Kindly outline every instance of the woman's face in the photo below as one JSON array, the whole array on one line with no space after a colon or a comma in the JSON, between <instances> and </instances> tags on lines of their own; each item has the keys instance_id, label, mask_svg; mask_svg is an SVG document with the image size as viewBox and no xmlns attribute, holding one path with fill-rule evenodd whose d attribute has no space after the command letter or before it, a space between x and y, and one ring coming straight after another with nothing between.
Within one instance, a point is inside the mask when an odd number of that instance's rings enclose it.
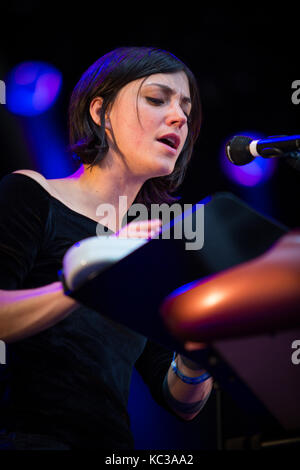
<instances>
[{"instance_id":1,"label":"woman's face","mask_svg":"<svg viewBox=\"0 0 300 470\"><path fill-rule=\"evenodd\" d=\"M109 144L109 153L115 158L121 158L132 175L145 180L149 178L171 174L177 159L184 145L188 132L188 126L187 122L191 107L188 79L184 72L178 72L173 74L154 74L148 77L131 82L120 90L107 116L107 136Z\"/></svg>"}]
</instances>

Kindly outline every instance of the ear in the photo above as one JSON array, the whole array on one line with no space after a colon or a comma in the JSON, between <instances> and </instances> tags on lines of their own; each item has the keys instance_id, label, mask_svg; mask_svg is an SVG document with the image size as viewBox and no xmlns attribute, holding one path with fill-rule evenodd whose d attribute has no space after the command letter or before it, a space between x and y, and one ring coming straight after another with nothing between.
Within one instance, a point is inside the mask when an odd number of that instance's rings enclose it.
<instances>
[{"instance_id":1,"label":"ear","mask_svg":"<svg viewBox=\"0 0 300 470\"><path fill-rule=\"evenodd\" d=\"M90 114L94 122L99 126L101 125L101 121L100 116L103 100L103 98L101 97L95 97L90 104L90 109L89 107ZM110 128L110 124L107 114L105 117L105 126L106 128Z\"/></svg>"}]
</instances>

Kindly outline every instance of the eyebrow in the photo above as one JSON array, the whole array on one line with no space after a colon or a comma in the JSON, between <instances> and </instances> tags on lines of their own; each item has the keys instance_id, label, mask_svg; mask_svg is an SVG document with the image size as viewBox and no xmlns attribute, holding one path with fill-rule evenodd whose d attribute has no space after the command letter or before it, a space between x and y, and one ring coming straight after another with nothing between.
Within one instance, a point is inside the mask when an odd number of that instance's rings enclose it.
<instances>
[{"instance_id":1,"label":"eyebrow","mask_svg":"<svg viewBox=\"0 0 300 470\"><path fill-rule=\"evenodd\" d=\"M176 94L176 91L168 86L164 84L159 83L155 83L151 82L144 85L145 86L157 86L159 87L169 94ZM182 96L182 100L183 102L191 104L191 100L190 97L186 96Z\"/></svg>"}]
</instances>

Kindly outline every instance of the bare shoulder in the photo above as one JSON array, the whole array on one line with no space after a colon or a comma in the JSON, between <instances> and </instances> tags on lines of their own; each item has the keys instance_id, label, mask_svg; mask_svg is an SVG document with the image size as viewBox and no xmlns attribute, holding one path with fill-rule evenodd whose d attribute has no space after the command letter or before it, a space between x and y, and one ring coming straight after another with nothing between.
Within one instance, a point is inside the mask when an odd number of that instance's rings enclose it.
<instances>
[{"instance_id":1,"label":"bare shoulder","mask_svg":"<svg viewBox=\"0 0 300 470\"><path fill-rule=\"evenodd\" d=\"M40 173L36 171L28 169L24 169L20 170L17 170L11 173L16 174L23 174L29 177L30 177L36 181L48 191L49 191L49 186L48 182L44 176Z\"/></svg>"},{"instance_id":2,"label":"bare shoulder","mask_svg":"<svg viewBox=\"0 0 300 470\"><path fill-rule=\"evenodd\" d=\"M23 174L35 180L39 184L53 197L58 200L71 209L76 212L78 212L91 218L89 214L90 210L86 205L81 202L80 197L80 193L77 189L73 187L72 183L72 179L68 178L47 179L40 173L34 170L26 169L18 170L11 173L18 174Z\"/></svg>"},{"instance_id":3,"label":"bare shoulder","mask_svg":"<svg viewBox=\"0 0 300 470\"><path fill-rule=\"evenodd\" d=\"M16 174L14 173L24 174L30 177L31 177L36 180L41 181L43 180L46 181L45 177L41 174L36 171L28 169L24 169L20 170L17 170L11 173Z\"/></svg>"},{"instance_id":4,"label":"bare shoulder","mask_svg":"<svg viewBox=\"0 0 300 470\"><path fill-rule=\"evenodd\" d=\"M40 173L36 171L28 169L23 169L14 171L13 173L23 174L33 179L43 187L50 195L59 200L64 204L74 210L77 210L75 202L76 196L69 187L70 179L68 182L68 178L47 179Z\"/></svg>"}]
</instances>

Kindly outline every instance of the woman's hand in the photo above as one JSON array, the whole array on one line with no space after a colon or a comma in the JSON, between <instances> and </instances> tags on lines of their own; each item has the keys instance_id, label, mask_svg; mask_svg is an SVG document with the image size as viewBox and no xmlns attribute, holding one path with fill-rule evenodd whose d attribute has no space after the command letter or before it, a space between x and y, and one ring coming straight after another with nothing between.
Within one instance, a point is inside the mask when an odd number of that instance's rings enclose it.
<instances>
[{"instance_id":1,"label":"woman's hand","mask_svg":"<svg viewBox=\"0 0 300 470\"><path fill-rule=\"evenodd\" d=\"M128 224L118 231L111 237L124 238L145 238L150 239L154 237L159 234L161 227L162 223L160 219L154 219L152 220L140 221L136 222L134 221Z\"/></svg>"}]
</instances>

